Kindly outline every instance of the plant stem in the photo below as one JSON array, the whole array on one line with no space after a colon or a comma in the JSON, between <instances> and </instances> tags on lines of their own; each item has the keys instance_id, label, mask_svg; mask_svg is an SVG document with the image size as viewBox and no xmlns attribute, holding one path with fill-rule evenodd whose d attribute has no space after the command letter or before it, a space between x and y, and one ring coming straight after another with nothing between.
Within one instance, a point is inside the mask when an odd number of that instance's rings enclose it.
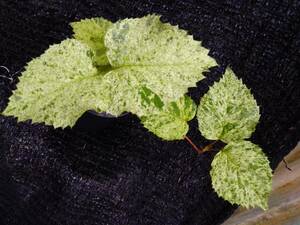
<instances>
[{"instance_id":1,"label":"plant stem","mask_svg":"<svg viewBox=\"0 0 300 225\"><path fill-rule=\"evenodd\" d=\"M195 150L198 154L201 154L207 151L210 151L213 146L217 141L215 141L210 144L206 146L202 149L196 146L188 136L183 137L188 141L188 142Z\"/></svg>"},{"instance_id":2,"label":"plant stem","mask_svg":"<svg viewBox=\"0 0 300 225\"><path fill-rule=\"evenodd\" d=\"M217 141L215 141L210 144L204 147L203 151L202 149L203 152L210 151L210 150Z\"/></svg>"},{"instance_id":3,"label":"plant stem","mask_svg":"<svg viewBox=\"0 0 300 225\"><path fill-rule=\"evenodd\" d=\"M190 145L195 149L198 154L202 154L203 153L202 149L198 148L191 140L189 137L185 136L184 138L190 143L188 144L192 144Z\"/></svg>"}]
</instances>

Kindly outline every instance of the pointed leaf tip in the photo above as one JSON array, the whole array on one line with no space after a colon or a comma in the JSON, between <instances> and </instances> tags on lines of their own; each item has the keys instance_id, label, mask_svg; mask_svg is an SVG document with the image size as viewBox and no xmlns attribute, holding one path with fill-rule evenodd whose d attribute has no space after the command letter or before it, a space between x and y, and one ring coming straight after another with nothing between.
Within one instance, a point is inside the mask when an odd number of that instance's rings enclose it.
<instances>
[{"instance_id":1,"label":"pointed leaf tip","mask_svg":"<svg viewBox=\"0 0 300 225\"><path fill-rule=\"evenodd\" d=\"M248 88L236 77L231 69L227 69L225 74L221 80L213 85L205 95L201 99L197 114L199 129L203 136L212 140L221 140L227 143L231 141L240 140L249 138L254 131L260 117L259 108L253 96Z\"/></svg>"}]
</instances>

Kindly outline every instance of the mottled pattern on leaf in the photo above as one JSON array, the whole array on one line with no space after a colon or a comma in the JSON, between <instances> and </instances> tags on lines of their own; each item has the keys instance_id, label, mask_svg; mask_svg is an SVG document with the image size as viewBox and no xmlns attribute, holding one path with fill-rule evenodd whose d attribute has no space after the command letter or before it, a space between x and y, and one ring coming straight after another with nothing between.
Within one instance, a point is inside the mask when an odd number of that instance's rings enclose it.
<instances>
[{"instance_id":1,"label":"mottled pattern on leaf","mask_svg":"<svg viewBox=\"0 0 300 225\"><path fill-rule=\"evenodd\" d=\"M193 37L188 35L186 31L178 29L178 26L171 26L170 24L161 22L159 16L150 15L142 18L121 20L113 25L108 31L105 38L105 44L107 48L107 56L114 70L110 72L109 82L119 83L116 91L125 96L137 96L136 90L140 90L141 86L146 86L160 96L163 102L169 102L177 100L187 92L188 88L196 85L196 82L204 78L202 72L206 70L210 67L216 65L215 60L208 56L208 50L202 47L200 42L193 40ZM123 99L117 98L118 102L113 101L112 107L124 106L127 102L126 98ZM123 110L114 108L106 110L111 111L120 112ZM127 86L123 92L123 84ZM124 76L127 81L123 82Z\"/></svg>"},{"instance_id":2,"label":"mottled pattern on leaf","mask_svg":"<svg viewBox=\"0 0 300 225\"><path fill-rule=\"evenodd\" d=\"M83 42L89 46L89 47L95 51L95 60L97 65L109 65L109 63L106 54L106 49L104 43L104 38L107 31L111 26L112 24L111 22L103 18L93 18L89 19L84 19L78 22L75 22L71 23L74 33L74 38Z\"/></svg>"},{"instance_id":3,"label":"mottled pattern on leaf","mask_svg":"<svg viewBox=\"0 0 300 225\"><path fill-rule=\"evenodd\" d=\"M110 71L103 77L100 89L102 90L102 102L105 104L102 110L113 115L118 116L125 112L131 112L139 116L144 115L144 109L141 104L141 98L139 92L142 86L136 78L129 73L119 74L115 73L114 71Z\"/></svg>"},{"instance_id":4,"label":"mottled pattern on leaf","mask_svg":"<svg viewBox=\"0 0 300 225\"><path fill-rule=\"evenodd\" d=\"M117 116L126 111L131 112L141 117L153 114L153 118L163 111L169 113L173 112L169 106L171 102L178 101L186 93L188 88L195 86L196 82L203 78L202 72L215 65L216 61L207 55L208 50L202 47L200 42L196 41L184 31L160 21L159 17L154 15L136 19L125 19L114 24L102 18L86 19L72 24L75 39L69 39L58 45L51 46L43 55L29 63L20 80L18 88L10 99L9 107L3 112L7 115L13 115L22 120L32 119L33 122L44 122L59 127L73 126L82 113L90 109L106 112ZM168 139L174 139L179 138L179 134L186 133L188 128L186 122L189 115L181 115L177 117L169 116L165 112L164 116L169 122L163 124L167 131L164 131L158 120L149 130L160 130L161 135L173 129L180 129L180 133L174 131ZM148 100L154 104L145 105ZM155 93L149 95L149 91ZM176 123L180 124L177 128ZM175 123L172 119L176 119Z\"/></svg>"},{"instance_id":5,"label":"mottled pattern on leaf","mask_svg":"<svg viewBox=\"0 0 300 225\"><path fill-rule=\"evenodd\" d=\"M142 117L142 122L145 127L159 137L166 140L178 140L183 139L188 131L189 127L187 123L190 120L195 116L196 110L196 106L191 98L184 96L175 102L171 102L160 109L156 106L156 111L153 110L151 114Z\"/></svg>"},{"instance_id":6,"label":"mottled pattern on leaf","mask_svg":"<svg viewBox=\"0 0 300 225\"><path fill-rule=\"evenodd\" d=\"M152 106L158 109L159 110L163 109L164 105L164 104L160 97L155 93L151 90L145 86L143 86L140 91L139 93L141 97L141 102L143 107L152 107Z\"/></svg>"},{"instance_id":7,"label":"mottled pattern on leaf","mask_svg":"<svg viewBox=\"0 0 300 225\"><path fill-rule=\"evenodd\" d=\"M260 147L248 141L242 141L238 142L234 142L230 143L221 151L216 155L212 163L212 168L210 173L213 187L219 196L232 203L238 204L248 208L258 206L264 209L268 209L268 199L271 189L272 171L269 165L269 161L262 151Z\"/></svg>"},{"instance_id":8,"label":"mottled pattern on leaf","mask_svg":"<svg viewBox=\"0 0 300 225\"><path fill-rule=\"evenodd\" d=\"M93 52L85 45L78 41L73 39L67 39L59 44L53 45L43 54L39 57L31 61L27 66L21 77L17 87L10 99L9 105L4 112L5 115L12 115L16 117L21 121L32 119L33 122L44 122L55 127L62 127L73 126L78 118L87 110L92 109L99 109L100 103L98 99L101 94L101 90L99 88L102 77L93 66L92 57Z\"/></svg>"},{"instance_id":9,"label":"mottled pattern on leaf","mask_svg":"<svg viewBox=\"0 0 300 225\"><path fill-rule=\"evenodd\" d=\"M225 74L219 82L214 84L202 98L199 106L197 115L199 124L199 128L203 136L212 140L221 140L227 143L231 141L249 138L255 129L260 117L259 108L253 96L248 88L236 77L231 69L227 69Z\"/></svg>"}]
</instances>

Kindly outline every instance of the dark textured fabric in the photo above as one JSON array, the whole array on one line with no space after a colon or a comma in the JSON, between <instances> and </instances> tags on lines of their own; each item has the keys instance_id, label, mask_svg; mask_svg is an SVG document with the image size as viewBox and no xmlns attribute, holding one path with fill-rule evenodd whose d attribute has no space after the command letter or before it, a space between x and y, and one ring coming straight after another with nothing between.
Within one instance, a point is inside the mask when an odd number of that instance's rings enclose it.
<instances>
[{"instance_id":1,"label":"dark textured fabric","mask_svg":"<svg viewBox=\"0 0 300 225\"><path fill-rule=\"evenodd\" d=\"M216 146L214 151L197 156L191 147L184 141L165 142L146 131L135 116L129 114L118 119L103 119L86 115L74 129L61 130L39 124L19 123L13 118L0 117L0 225L89 225L93 224L124 225L208 225L219 224L231 214L235 207L217 197L212 189L209 174L211 160L220 146ZM72 34L68 22L87 17L101 16L114 21L127 17L137 17L152 13L161 14L163 20L176 24L187 30L199 40L203 40L203 45L211 50L210 54L218 61L220 67L214 68L207 74L207 78L199 83L190 93L197 102L213 82L219 79L226 65L230 64L236 73L252 91L261 109L261 120L251 140L262 147L269 157L273 169L295 145L299 138L300 92L299 70L300 58L300 2L283 0L256 1L216 0L205 1L179 0L145 1L115 0L111 1L91 0L51 0L47 1L35 0L24 1L14 0L1 0L0 5L0 65L6 66L10 71L0 68L0 74L13 77L13 81L0 77L0 109L4 109L20 74L26 62L39 55L51 44L57 43ZM189 135L200 147L210 143L197 132L197 122L192 120Z\"/></svg>"}]
</instances>

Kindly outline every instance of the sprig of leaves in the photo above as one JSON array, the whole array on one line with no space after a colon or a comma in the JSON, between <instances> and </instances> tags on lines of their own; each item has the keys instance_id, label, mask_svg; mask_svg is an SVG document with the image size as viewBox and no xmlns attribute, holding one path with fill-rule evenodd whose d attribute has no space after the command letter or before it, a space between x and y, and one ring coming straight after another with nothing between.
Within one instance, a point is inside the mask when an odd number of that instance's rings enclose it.
<instances>
[{"instance_id":1,"label":"sprig of leaves","mask_svg":"<svg viewBox=\"0 0 300 225\"><path fill-rule=\"evenodd\" d=\"M202 47L200 42L193 39L187 32L167 23L162 23L159 16L150 15L142 18L126 19L113 23L102 18L93 18L71 23L74 33L74 39L67 39L58 44L52 45L44 54L28 63L13 94L10 98L9 104L3 114L17 117L19 121L30 120L34 122L40 122L57 127L72 127L83 113L88 110L94 110L98 112L106 112L117 116L126 111L136 114L147 129L165 140L178 140L184 138L189 128L187 122L195 117L196 111L196 106L192 99L186 95L188 88L196 86L196 82L204 78L203 72L216 65L216 61L208 56L208 50ZM212 163L211 175L213 187L218 195L231 202L245 206L259 206L266 209L268 196L270 192L272 172L267 158L260 147L245 140L251 136L260 117L259 108L249 89L234 74L232 70L228 69L222 79L211 87L201 100L197 113L200 131L205 138L213 140L220 140L228 144L215 157Z\"/></svg>"},{"instance_id":2,"label":"sprig of leaves","mask_svg":"<svg viewBox=\"0 0 300 225\"><path fill-rule=\"evenodd\" d=\"M227 69L225 74L219 82L214 84L202 98L198 110L197 115L199 126L199 130L206 139L221 140L228 144L215 157L212 163L211 175L213 187L218 195L229 201L246 207L253 206L259 206L265 210L267 207L267 201L271 190L272 176L272 172L267 158L260 147L244 139L249 138L255 129L260 117L259 108L249 89L236 77L231 69Z\"/></svg>"},{"instance_id":3,"label":"sprig of leaves","mask_svg":"<svg viewBox=\"0 0 300 225\"><path fill-rule=\"evenodd\" d=\"M154 118L159 110L155 109L156 105L151 106L151 110L143 105L140 90L146 88L157 95L160 100L166 105L162 112L170 112L170 106L181 99L190 87L195 86L198 81L204 78L202 73L212 66L216 65L216 61L207 55L208 50L202 47L200 42L193 39L187 32L167 23L162 23L159 16L151 15L141 18L127 19L112 23L102 18L86 19L72 24L75 39L66 40L59 44L50 47L44 54L30 62L23 74L17 89L14 93L4 114L18 117L19 121L31 119L35 122L41 122L58 127L73 126L78 118L87 110L94 110L100 112L106 112L117 116L126 111L134 113L143 119L145 125L159 136L166 139L164 132L159 131L158 126L166 128L170 126L170 118L163 117L157 117L157 124L153 126L149 124L150 118ZM176 135L170 135L167 140L182 139L188 129L186 120L180 120L180 127Z\"/></svg>"}]
</instances>

